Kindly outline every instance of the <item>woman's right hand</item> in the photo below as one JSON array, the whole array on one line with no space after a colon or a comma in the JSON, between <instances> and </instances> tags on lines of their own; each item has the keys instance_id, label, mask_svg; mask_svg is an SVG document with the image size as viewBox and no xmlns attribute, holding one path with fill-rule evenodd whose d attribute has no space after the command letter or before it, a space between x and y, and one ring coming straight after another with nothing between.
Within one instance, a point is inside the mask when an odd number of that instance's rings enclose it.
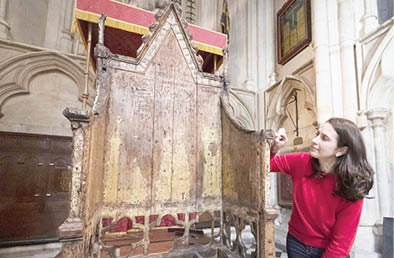
<instances>
[{"instance_id":1,"label":"woman's right hand","mask_svg":"<svg viewBox=\"0 0 394 258\"><path fill-rule=\"evenodd\" d=\"M273 143L271 147L271 152L275 153L279 151L286 143L288 139L287 136L286 132L284 128L280 128L275 134L275 138Z\"/></svg>"}]
</instances>

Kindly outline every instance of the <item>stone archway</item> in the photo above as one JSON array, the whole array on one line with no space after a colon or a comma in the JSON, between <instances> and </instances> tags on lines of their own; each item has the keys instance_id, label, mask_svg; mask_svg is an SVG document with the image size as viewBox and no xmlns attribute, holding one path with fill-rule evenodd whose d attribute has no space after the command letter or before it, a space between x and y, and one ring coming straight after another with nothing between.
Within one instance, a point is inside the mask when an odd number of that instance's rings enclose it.
<instances>
[{"instance_id":1,"label":"stone archway","mask_svg":"<svg viewBox=\"0 0 394 258\"><path fill-rule=\"evenodd\" d=\"M55 52L45 51L40 52L33 52L27 53L11 58L0 65L0 118L1 116L1 108L5 101L13 96L30 93L30 87L29 85L31 81L37 74L53 71L58 71L64 74L72 80L77 86L79 90L79 94L78 99L82 95L84 87L84 70L82 66L68 57ZM90 80L90 85L92 85L94 81Z\"/></svg>"},{"instance_id":2,"label":"stone archway","mask_svg":"<svg viewBox=\"0 0 394 258\"><path fill-rule=\"evenodd\" d=\"M314 90L312 86L308 84L300 78L293 76L287 76L278 83L266 93L266 128L275 130L283 126L287 131L289 138L289 144L288 148L294 149L294 145L290 146L295 138L300 137L304 138L302 144L296 144L298 149L303 146L308 146L311 139L314 134L317 119ZM291 102L295 92L297 92L298 100L297 99L299 117L298 124L299 131L297 136L294 128L295 118L295 103L288 103ZM290 149L286 151L291 151Z\"/></svg>"}]
</instances>

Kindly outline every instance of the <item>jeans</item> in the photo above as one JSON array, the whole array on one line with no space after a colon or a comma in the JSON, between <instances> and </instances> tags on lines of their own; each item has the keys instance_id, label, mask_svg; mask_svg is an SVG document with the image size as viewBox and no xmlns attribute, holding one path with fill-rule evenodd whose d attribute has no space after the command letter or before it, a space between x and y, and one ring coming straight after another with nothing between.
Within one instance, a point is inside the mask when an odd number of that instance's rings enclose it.
<instances>
[{"instance_id":1,"label":"jeans","mask_svg":"<svg viewBox=\"0 0 394 258\"><path fill-rule=\"evenodd\" d=\"M286 245L288 258L321 258L325 250L324 248L311 247L302 243L292 236L293 235L287 234ZM350 256L346 257L350 258Z\"/></svg>"}]
</instances>

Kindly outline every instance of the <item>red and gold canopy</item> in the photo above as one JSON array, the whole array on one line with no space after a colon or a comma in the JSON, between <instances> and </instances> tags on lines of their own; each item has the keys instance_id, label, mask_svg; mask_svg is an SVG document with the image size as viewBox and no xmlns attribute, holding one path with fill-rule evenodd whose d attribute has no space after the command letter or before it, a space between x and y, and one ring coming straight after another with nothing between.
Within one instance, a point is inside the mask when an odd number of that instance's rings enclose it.
<instances>
[{"instance_id":1,"label":"red and gold canopy","mask_svg":"<svg viewBox=\"0 0 394 258\"><path fill-rule=\"evenodd\" d=\"M100 15L104 13L108 16L105 23L106 27L105 33L104 44L114 53L134 57L137 55L137 50L142 43L142 36L149 33L149 26L156 22L153 12L148 11L125 4L112 0L77 0L74 15L76 24L82 37L85 42L88 34L88 23L98 23ZM223 49L226 45L227 40L227 36L221 33L209 30L193 25L189 24L187 30L191 32L193 36L193 41L197 46L198 52L204 59L203 71L208 72L214 72L214 59L216 59L216 70L221 62L223 54ZM93 26L92 35L92 49L97 43L97 26Z\"/></svg>"}]
</instances>

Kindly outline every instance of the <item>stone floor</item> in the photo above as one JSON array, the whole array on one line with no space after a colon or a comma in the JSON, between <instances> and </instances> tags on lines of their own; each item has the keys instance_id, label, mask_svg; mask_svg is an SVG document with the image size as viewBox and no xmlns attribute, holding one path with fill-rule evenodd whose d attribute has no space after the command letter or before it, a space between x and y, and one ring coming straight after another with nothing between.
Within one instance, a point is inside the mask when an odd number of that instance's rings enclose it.
<instances>
[{"instance_id":1,"label":"stone floor","mask_svg":"<svg viewBox=\"0 0 394 258\"><path fill-rule=\"evenodd\" d=\"M61 243L52 243L48 244L45 244L33 245L13 247L4 248L0 248L0 258L52 258L54 257L58 254L61 249Z\"/></svg>"}]
</instances>

